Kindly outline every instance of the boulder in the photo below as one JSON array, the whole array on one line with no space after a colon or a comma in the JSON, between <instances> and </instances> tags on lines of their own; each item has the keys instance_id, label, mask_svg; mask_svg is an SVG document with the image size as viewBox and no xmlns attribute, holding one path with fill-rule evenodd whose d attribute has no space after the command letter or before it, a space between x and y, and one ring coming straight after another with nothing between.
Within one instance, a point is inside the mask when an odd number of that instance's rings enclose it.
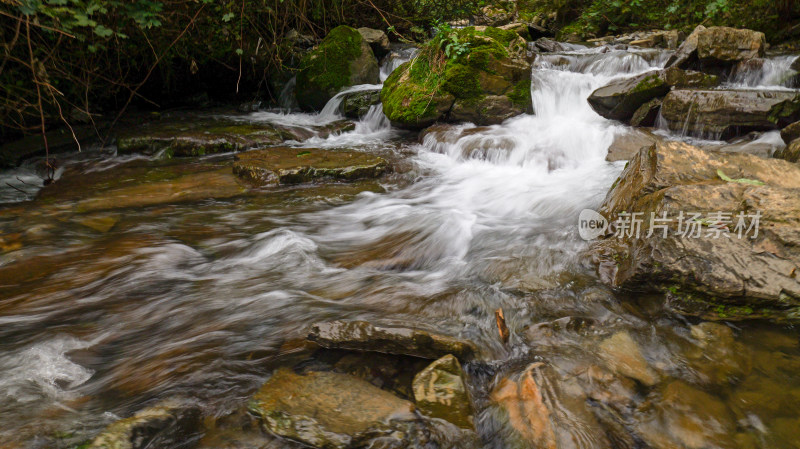
<instances>
[{"instance_id":1,"label":"boulder","mask_svg":"<svg viewBox=\"0 0 800 449\"><path fill-rule=\"evenodd\" d=\"M179 447L200 433L200 409L192 405L181 401L168 400L141 411L129 418L119 420L111 424L97 436L91 442L87 447L94 449L163 449L175 447Z\"/></svg>"},{"instance_id":2,"label":"boulder","mask_svg":"<svg viewBox=\"0 0 800 449\"><path fill-rule=\"evenodd\" d=\"M630 129L622 134L616 134L611 144L608 149L606 160L610 162L625 160L629 160L635 156L643 148L652 146L660 137L648 131L636 129Z\"/></svg>"},{"instance_id":3,"label":"boulder","mask_svg":"<svg viewBox=\"0 0 800 449\"><path fill-rule=\"evenodd\" d=\"M452 355L446 355L432 363L414 377L413 388L415 403L420 412L428 416L445 420L461 428L474 429L473 412L465 375L457 359Z\"/></svg>"},{"instance_id":4,"label":"boulder","mask_svg":"<svg viewBox=\"0 0 800 449\"><path fill-rule=\"evenodd\" d=\"M541 52L562 52L567 50L567 47L560 43L552 39L546 38L539 38L534 43L535 47Z\"/></svg>"},{"instance_id":5,"label":"boulder","mask_svg":"<svg viewBox=\"0 0 800 449\"><path fill-rule=\"evenodd\" d=\"M356 447L375 437L383 436L387 441L399 446L405 439L404 427L415 420L413 404L384 391L357 377L333 372L309 372L303 376L285 368L281 368L274 373L252 398L248 407L251 413L259 417L268 432L318 448L334 449Z\"/></svg>"},{"instance_id":6,"label":"boulder","mask_svg":"<svg viewBox=\"0 0 800 449\"><path fill-rule=\"evenodd\" d=\"M781 130L781 137L784 143L788 145L793 141L800 138L800 120L785 127Z\"/></svg>"},{"instance_id":7,"label":"boulder","mask_svg":"<svg viewBox=\"0 0 800 449\"><path fill-rule=\"evenodd\" d=\"M690 90L679 89L671 91L665 98L660 111L671 130L718 139L727 139L754 131L760 131L776 129L800 119L800 95L790 91L741 90Z\"/></svg>"},{"instance_id":8,"label":"boulder","mask_svg":"<svg viewBox=\"0 0 800 449\"><path fill-rule=\"evenodd\" d=\"M499 123L512 116L532 111L530 91L530 65L526 60L526 42L514 32L490 27L470 27L453 31L460 41L468 45L466 53L445 58L439 47L442 37L438 37L426 44L415 59L399 67L386 80L381 93L384 113L395 126L411 129L422 129L440 120L455 122L467 121L482 125Z\"/></svg>"},{"instance_id":9,"label":"boulder","mask_svg":"<svg viewBox=\"0 0 800 449\"><path fill-rule=\"evenodd\" d=\"M499 26L500 29L514 32L527 41L531 40L530 29L528 25L523 23L516 22L505 25Z\"/></svg>"},{"instance_id":10,"label":"boulder","mask_svg":"<svg viewBox=\"0 0 800 449\"><path fill-rule=\"evenodd\" d=\"M791 63L790 69L795 71L796 72L800 72L800 57L799 57L797 58L796 58L792 64Z\"/></svg>"},{"instance_id":11,"label":"boulder","mask_svg":"<svg viewBox=\"0 0 800 449\"><path fill-rule=\"evenodd\" d=\"M308 339L326 348L336 348L407 355L422 358L437 359L450 353L462 360L469 360L477 354L477 348L472 342L423 330L398 327L379 327L363 321L335 321L315 324L311 327Z\"/></svg>"},{"instance_id":12,"label":"boulder","mask_svg":"<svg viewBox=\"0 0 800 449\"><path fill-rule=\"evenodd\" d=\"M662 104L662 99L658 98L654 98L641 106L635 111L629 122L631 126L638 127L651 127L655 126Z\"/></svg>"},{"instance_id":13,"label":"boulder","mask_svg":"<svg viewBox=\"0 0 800 449\"><path fill-rule=\"evenodd\" d=\"M591 251L602 280L615 287L666 293L668 307L679 313L701 316L711 320L726 319L767 318L780 320L795 319L800 311L800 284L796 275L800 260L800 167L782 160L766 159L743 153L725 153L705 150L679 142L658 141L652 147L641 150L629 163L606 197L600 212L612 224L611 231L592 244ZM632 218L625 228L626 214L640 213L640 232L635 232ZM651 222L651 212L657 217L668 217L657 222Z\"/></svg>"},{"instance_id":14,"label":"boulder","mask_svg":"<svg viewBox=\"0 0 800 449\"><path fill-rule=\"evenodd\" d=\"M673 56L668 59L665 67L696 68L710 69L715 68L731 68L741 61L762 57L766 49L766 39L763 33L745 29L738 29L726 27L712 27L706 28L701 25L694 30Z\"/></svg>"},{"instance_id":15,"label":"boulder","mask_svg":"<svg viewBox=\"0 0 800 449\"><path fill-rule=\"evenodd\" d=\"M783 148L775 152L774 157L776 158L785 160L793 163L800 162L800 138L793 141Z\"/></svg>"},{"instance_id":16,"label":"boulder","mask_svg":"<svg viewBox=\"0 0 800 449\"><path fill-rule=\"evenodd\" d=\"M718 84L719 80L716 76L704 74L700 72L686 71L676 68L650 72L633 77L615 81L594 91L588 99L589 104L598 114L609 119L625 121L630 120L639 107L652 100L667 95L672 87L712 87Z\"/></svg>"},{"instance_id":17,"label":"boulder","mask_svg":"<svg viewBox=\"0 0 800 449\"><path fill-rule=\"evenodd\" d=\"M766 49L766 39L764 33L745 29L738 29L727 27L710 27L698 34L697 51L697 56L701 64L722 65L730 66L732 63L762 57Z\"/></svg>"},{"instance_id":18,"label":"boulder","mask_svg":"<svg viewBox=\"0 0 800 449\"><path fill-rule=\"evenodd\" d=\"M655 31L634 34L633 39L625 42L627 45L646 48L656 48L677 49L682 37L686 36L677 30L667 30L669 31L659 30Z\"/></svg>"},{"instance_id":19,"label":"boulder","mask_svg":"<svg viewBox=\"0 0 800 449\"><path fill-rule=\"evenodd\" d=\"M350 27L342 25L331 30L321 43L302 58L296 84L296 97L300 108L307 111L321 110L330 99L343 88L359 84L377 84L379 80L379 68L377 60L370 47L359 31Z\"/></svg>"},{"instance_id":20,"label":"boulder","mask_svg":"<svg viewBox=\"0 0 800 449\"><path fill-rule=\"evenodd\" d=\"M361 35L363 39L371 48L376 58L379 59L389 53L391 49L389 39L384 31L365 27L357 28L357 30Z\"/></svg>"},{"instance_id":21,"label":"boulder","mask_svg":"<svg viewBox=\"0 0 800 449\"><path fill-rule=\"evenodd\" d=\"M353 119L358 119L366 115L371 106L380 104L380 89L375 89L373 90L364 90L345 94L342 99L341 108L343 114L347 117Z\"/></svg>"},{"instance_id":22,"label":"boulder","mask_svg":"<svg viewBox=\"0 0 800 449\"><path fill-rule=\"evenodd\" d=\"M480 9L474 16L472 22L476 25L481 26L488 26L497 27L509 24L514 19L514 15L513 11L509 11L499 5L489 5Z\"/></svg>"},{"instance_id":23,"label":"boulder","mask_svg":"<svg viewBox=\"0 0 800 449\"><path fill-rule=\"evenodd\" d=\"M233 173L256 186L296 184L325 179L343 180L348 181L359 179L379 177L390 168L384 159L364 152L345 150L335 150L312 148L272 147L267 149L250 151L236 155L233 169Z\"/></svg>"}]
</instances>

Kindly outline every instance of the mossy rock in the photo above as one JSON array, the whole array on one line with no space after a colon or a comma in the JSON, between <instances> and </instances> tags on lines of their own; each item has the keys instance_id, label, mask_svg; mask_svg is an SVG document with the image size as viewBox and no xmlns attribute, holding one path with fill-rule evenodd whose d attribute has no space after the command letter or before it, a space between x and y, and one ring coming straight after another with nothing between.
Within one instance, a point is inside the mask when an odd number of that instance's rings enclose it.
<instances>
[{"instance_id":1,"label":"mossy rock","mask_svg":"<svg viewBox=\"0 0 800 449\"><path fill-rule=\"evenodd\" d=\"M384 112L395 126L411 129L424 128L440 120L455 122L466 121L481 125L496 124L510 117L532 111L530 92L530 64L525 60L526 42L513 31L490 27L468 27L457 31L459 41L468 45L468 51L462 55L447 57L439 48L439 42L436 38L425 45L416 58L395 70L385 83L381 93Z\"/></svg>"},{"instance_id":2,"label":"mossy rock","mask_svg":"<svg viewBox=\"0 0 800 449\"><path fill-rule=\"evenodd\" d=\"M331 150L308 148L276 147L267 149L251 151L237 155L233 167L234 174L258 186L295 184L324 179L331 179L349 181L359 179L378 177L387 171L389 167L385 159L362 152L346 150Z\"/></svg>"},{"instance_id":3,"label":"mossy rock","mask_svg":"<svg viewBox=\"0 0 800 449\"><path fill-rule=\"evenodd\" d=\"M300 70L297 75L296 96L299 106L306 111L321 110L330 99L343 88L359 84L375 84L379 82L379 68L378 63L369 45L356 29L343 25L333 29L316 48L304 56L300 65Z\"/></svg>"}]
</instances>

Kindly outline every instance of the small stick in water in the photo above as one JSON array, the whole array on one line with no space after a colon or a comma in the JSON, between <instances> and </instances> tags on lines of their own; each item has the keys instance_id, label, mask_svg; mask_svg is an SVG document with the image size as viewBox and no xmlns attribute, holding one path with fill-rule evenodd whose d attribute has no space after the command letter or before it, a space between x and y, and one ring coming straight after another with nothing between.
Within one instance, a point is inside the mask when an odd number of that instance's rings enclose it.
<instances>
[{"instance_id":1,"label":"small stick in water","mask_svg":"<svg viewBox=\"0 0 800 449\"><path fill-rule=\"evenodd\" d=\"M497 325L500 337L503 343L507 343L510 335L509 330L506 324L502 308L498 308L495 312L496 323Z\"/></svg>"}]
</instances>

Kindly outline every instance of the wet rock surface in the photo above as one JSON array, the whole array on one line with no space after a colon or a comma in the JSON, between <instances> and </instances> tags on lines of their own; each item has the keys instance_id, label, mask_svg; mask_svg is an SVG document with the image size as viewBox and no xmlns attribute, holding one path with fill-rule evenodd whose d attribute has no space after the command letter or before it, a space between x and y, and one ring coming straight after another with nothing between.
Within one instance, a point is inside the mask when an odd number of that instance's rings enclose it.
<instances>
[{"instance_id":1,"label":"wet rock surface","mask_svg":"<svg viewBox=\"0 0 800 449\"><path fill-rule=\"evenodd\" d=\"M256 186L297 184L328 179L346 181L379 177L388 170L388 163L382 158L365 153L349 150L333 150L309 148L279 147L264 149L237 154L233 167L234 174Z\"/></svg>"},{"instance_id":2,"label":"wet rock surface","mask_svg":"<svg viewBox=\"0 0 800 449\"><path fill-rule=\"evenodd\" d=\"M286 126L245 121L248 116L227 116L217 117L205 115L200 116L175 114L161 119L130 127L118 133L116 143L119 154L139 153L149 155L160 153L166 158L177 157L201 156L219 153L234 152L275 145L288 140L302 141L315 136L322 137L353 129L353 123L342 121L314 127Z\"/></svg>"},{"instance_id":3,"label":"wet rock surface","mask_svg":"<svg viewBox=\"0 0 800 449\"><path fill-rule=\"evenodd\" d=\"M423 330L398 327L390 327L376 326L364 321L335 321L314 324L311 328L308 338L324 347L380 352L392 354L400 354L431 359L437 359L448 354L452 354L461 360L469 360L477 354L477 349L472 342Z\"/></svg>"},{"instance_id":4,"label":"wet rock surface","mask_svg":"<svg viewBox=\"0 0 800 449\"><path fill-rule=\"evenodd\" d=\"M108 426L103 432L92 440L88 447L95 449L131 449L164 448L170 447L177 448L190 447L200 434L200 410L187 403L176 401L168 401L143 410L131 417L117 421Z\"/></svg>"},{"instance_id":5,"label":"wet rock surface","mask_svg":"<svg viewBox=\"0 0 800 449\"><path fill-rule=\"evenodd\" d=\"M506 119L532 110L530 91L530 64L526 59L526 42L514 31L479 26L465 28L454 31L458 39L468 45L469 51L452 58L440 59L440 49L429 43L414 60L401 66L392 73L384 84L381 94L384 113L395 126L410 129L422 129L440 120L457 122L466 121L481 125L500 123Z\"/></svg>"},{"instance_id":6,"label":"wet rock surface","mask_svg":"<svg viewBox=\"0 0 800 449\"><path fill-rule=\"evenodd\" d=\"M319 45L303 57L297 77L296 96L300 108L307 111L320 111L330 99L343 88L359 84L376 84L379 80L379 65L370 45L360 32L348 26L342 25L331 30Z\"/></svg>"},{"instance_id":7,"label":"wet rock surface","mask_svg":"<svg viewBox=\"0 0 800 449\"><path fill-rule=\"evenodd\" d=\"M690 90L678 89L670 92L664 99L661 110L662 115L671 130L688 132L692 135L726 139L754 131L778 129L800 119L800 97L796 92L788 91L742 90Z\"/></svg>"},{"instance_id":8,"label":"wet rock surface","mask_svg":"<svg viewBox=\"0 0 800 449\"><path fill-rule=\"evenodd\" d=\"M622 375L638 381L647 386L651 386L657 383L658 379L657 375L649 366L643 355L639 346L627 332L619 332L604 340L600 344L598 348L600 356L611 370Z\"/></svg>"},{"instance_id":9,"label":"wet rock surface","mask_svg":"<svg viewBox=\"0 0 800 449\"><path fill-rule=\"evenodd\" d=\"M415 403L420 412L429 416L445 420L462 428L474 429L472 405L464 373L457 359L450 354L437 360L416 375L413 382L413 388Z\"/></svg>"},{"instance_id":10,"label":"wet rock surface","mask_svg":"<svg viewBox=\"0 0 800 449\"><path fill-rule=\"evenodd\" d=\"M301 375L284 368L276 371L254 396L249 406L250 411L261 418L264 428L271 433L320 448L346 448L375 437L382 436L389 442L399 446L405 438L402 427L416 420L413 404L384 391L357 377L331 372L311 372Z\"/></svg>"},{"instance_id":11,"label":"wet rock surface","mask_svg":"<svg viewBox=\"0 0 800 449\"><path fill-rule=\"evenodd\" d=\"M667 95L673 87L685 88L690 87L701 87L706 88L716 86L720 82L716 76L704 74L700 72L686 71L676 68L671 68L665 70L647 73L611 83L594 91L588 99L589 103L598 114L609 119L626 121L630 120L640 107L653 100ZM645 118L638 118L639 123Z\"/></svg>"},{"instance_id":12,"label":"wet rock surface","mask_svg":"<svg viewBox=\"0 0 800 449\"><path fill-rule=\"evenodd\" d=\"M380 89L376 89L374 90L367 90L355 92L350 94L346 94L342 100L341 108L344 115L349 118L354 119L358 119L366 115L372 106L380 104Z\"/></svg>"},{"instance_id":13,"label":"wet rock surface","mask_svg":"<svg viewBox=\"0 0 800 449\"><path fill-rule=\"evenodd\" d=\"M657 142L653 147L641 150L631 161L607 196L601 211L613 223L622 212L642 214L644 232L637 237L633 232L603 238L592 245L602 280L614 286L644 289L660 288L667 293L670 307L677 311L719 319L737 319L763 317L779 319L793 319L800 305L800 285L795 275L800 259L796 249L797 231L800 218L798 195L800 172L798 166L774 159L764 159L747 154L707 151L679 142ZM714 238L718 234L708 221L696 223L692 233L677 229L679 211L702 211L705 215L717 212L729 214L723 228L717 227L719 233L726 232L728 237ZM668 229L654 228L655 233L646 236L651 212L660 218L665 211L673 220L666 223ZM752 223L740 224L740 219L760 211L759 234L745 232Z\"/></svg>"},{"instance_id":14,"label":"wet rock surface","mask_svg":"<svg viewBox=\"0 0 800 449\"><path fill-rule=\"evenodd\" d=\"M726 27L712 27L706 28L700 25L690 34L672 57L667 61L666 66L671 67L712 69L719 68L730 68L739 62L762 57L766 49L766 39L763 33L745 29L738 29Z\"/></svg>"}]
</instances>

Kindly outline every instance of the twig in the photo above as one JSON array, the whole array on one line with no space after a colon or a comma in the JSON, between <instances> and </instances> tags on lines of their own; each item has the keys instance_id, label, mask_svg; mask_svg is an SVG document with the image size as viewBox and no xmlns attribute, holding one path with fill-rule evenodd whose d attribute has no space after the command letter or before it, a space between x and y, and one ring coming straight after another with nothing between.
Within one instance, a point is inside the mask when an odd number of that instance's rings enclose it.
<instances>
[{"instance_id":1,"label":"twig","mask_svg":"<svg viewBox=\"0 0 800 449\"><path fill-rule=\"evenodd\" d=\"M30 23L29 19L26 16L25 22L27 26L31 24L37 27L62 34L63 35L74 39L76 37L73 35L58 29L43 25L35 23ZM24 22L21 18L7 13L0 10L0 15L6 16L14 19L20 22Z\"/></svg>"},{"instance_id":2,"label":"twig","mask_svg":"<svg viewBox=\"0 0 800 449\"><path fill-rule=\"evenodd\" d=\"M7 182L6 181L6 185L7 185L12 188L26 195L29 195L29 193L25 191L20 189L13 185Z\"/></svg>"}]
</instances>

